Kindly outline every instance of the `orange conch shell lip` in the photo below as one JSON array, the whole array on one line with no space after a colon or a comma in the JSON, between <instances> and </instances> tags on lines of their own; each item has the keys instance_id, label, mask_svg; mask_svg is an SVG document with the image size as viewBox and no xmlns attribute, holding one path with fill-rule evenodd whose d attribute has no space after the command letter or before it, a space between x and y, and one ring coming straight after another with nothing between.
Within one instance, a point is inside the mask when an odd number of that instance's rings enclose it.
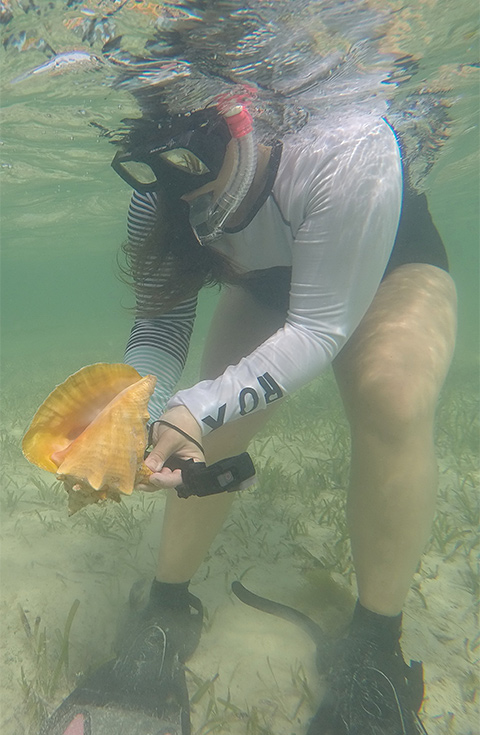
<instances>
[{"instance_id":1,"label":"orange conch shell lip","mask_svg":"<svg viewBox=\"0 0 480 735\"><path fill-rule=\"evenodd\" d=\"M129 365L99 363L81 369L56 388L38 409L23 440L22 449L27 459L41 468L57 474L71 494L81 489L83 498L82 505L108 497L119 500L119 494L131 494L138 479L146 477L148 470L142 461L147 440L146 425L149 418L147 407L156 383L156 377L149 375L143 378Z\"/></svg>"}]
</instances>

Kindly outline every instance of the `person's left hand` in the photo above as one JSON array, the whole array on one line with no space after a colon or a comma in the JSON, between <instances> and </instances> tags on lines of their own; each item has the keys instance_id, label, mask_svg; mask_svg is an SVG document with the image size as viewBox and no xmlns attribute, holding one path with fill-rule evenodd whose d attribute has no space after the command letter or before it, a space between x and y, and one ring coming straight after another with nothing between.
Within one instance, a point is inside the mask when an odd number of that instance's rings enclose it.
<instances>
[{"instance_id":1,"label":"person's left hand","mask_svg":"<svg viewBox=\"0 0 480 735\"><path fill-rule=\"evenodd\" d=\"M156 423L153 428L153 443L154 447L144 462L153 473L148 479L147 483L142 482L137 488L146 491L152 492L162 488L174 488L182 483L181 470L171 470L163 465L172 455L184 460L191 459L204 462L204 456L198 447L175 430L161 423ZM173 425L177 426L194 439L201 444L202 437L200 427L193 416L185 406L180 406L172 408L160 417L164 420Z\"/></svg>"}]
</instances>

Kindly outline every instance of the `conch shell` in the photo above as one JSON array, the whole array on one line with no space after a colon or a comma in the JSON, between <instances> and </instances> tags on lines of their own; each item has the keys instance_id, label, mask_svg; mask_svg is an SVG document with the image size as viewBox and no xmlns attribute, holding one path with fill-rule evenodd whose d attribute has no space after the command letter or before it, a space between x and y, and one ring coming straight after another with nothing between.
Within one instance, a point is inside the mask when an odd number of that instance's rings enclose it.
<instances>
[{"instance_id":1,"label":"conch shell","mask_svg":"<svg viewBox=\"0 0 480 735\"><path fill-rule=\"evenodd\" d=\"M147 407L157 380L151 374L143 378L129 365L98 363L81 369L54 389L37 411L22 441L23 453L29 461L41 468L54 473L64 483L69 496L69 513L73 514L85 505L109 498L119 502L121 494L131 495L135 485L152 474L143 461L147 438L146 425L149 418Z\"/></svg>"}]
</instances>

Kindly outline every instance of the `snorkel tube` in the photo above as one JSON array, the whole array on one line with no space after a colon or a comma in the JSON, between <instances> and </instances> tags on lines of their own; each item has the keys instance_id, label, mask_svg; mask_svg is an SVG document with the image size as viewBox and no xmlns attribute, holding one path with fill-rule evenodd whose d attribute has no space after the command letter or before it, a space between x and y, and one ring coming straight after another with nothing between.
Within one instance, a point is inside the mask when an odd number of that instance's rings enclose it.
<instances>
[{"instance_id":1,"label":"snorkel tube","mask_svg":"<svg viewBox=\"0 0 480 735\"><path fill-rule=\"evenodd\" d=\"M206 245L222 236L222 227L225 222L237 209L243 200L252 183L256 171L257 155L257 148L254 135L252 118L246 107L245 100L246 95L232 94L225 94L217 98L216 105L220 114L224 117L229 129L234 148L234 162L233 169L224 189L218 198L212 204L212 193L199 196L190 203L190 223L195 234L201 244Z\"/></svg>"}]
</instances>

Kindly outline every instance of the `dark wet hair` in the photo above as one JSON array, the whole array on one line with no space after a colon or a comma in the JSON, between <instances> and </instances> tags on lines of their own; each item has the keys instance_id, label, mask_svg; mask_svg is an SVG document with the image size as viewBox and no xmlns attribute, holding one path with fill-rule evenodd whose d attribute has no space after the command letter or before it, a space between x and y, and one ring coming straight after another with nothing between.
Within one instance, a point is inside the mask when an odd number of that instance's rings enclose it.
<instances>
[{"instance_id":1,"label":"dark wet hair","mask_svg":"<svg viewBox=\"0 0 480 735\"><path fill-rule=\"evenodd\" d=\"M191 229L188 214L188 204L181 200L169 198L160 194L158 198L156 220L153 228L141 242L126 241L122 247L126 260L126 266L121 267L125 280L134 286L137 296L137 315L143 318L157 316L168 311L183 301L196 295L202 287L235 282L238 274L234 266L226 256L208 246L200 246Z\"/></svg>"}]
</instances>

